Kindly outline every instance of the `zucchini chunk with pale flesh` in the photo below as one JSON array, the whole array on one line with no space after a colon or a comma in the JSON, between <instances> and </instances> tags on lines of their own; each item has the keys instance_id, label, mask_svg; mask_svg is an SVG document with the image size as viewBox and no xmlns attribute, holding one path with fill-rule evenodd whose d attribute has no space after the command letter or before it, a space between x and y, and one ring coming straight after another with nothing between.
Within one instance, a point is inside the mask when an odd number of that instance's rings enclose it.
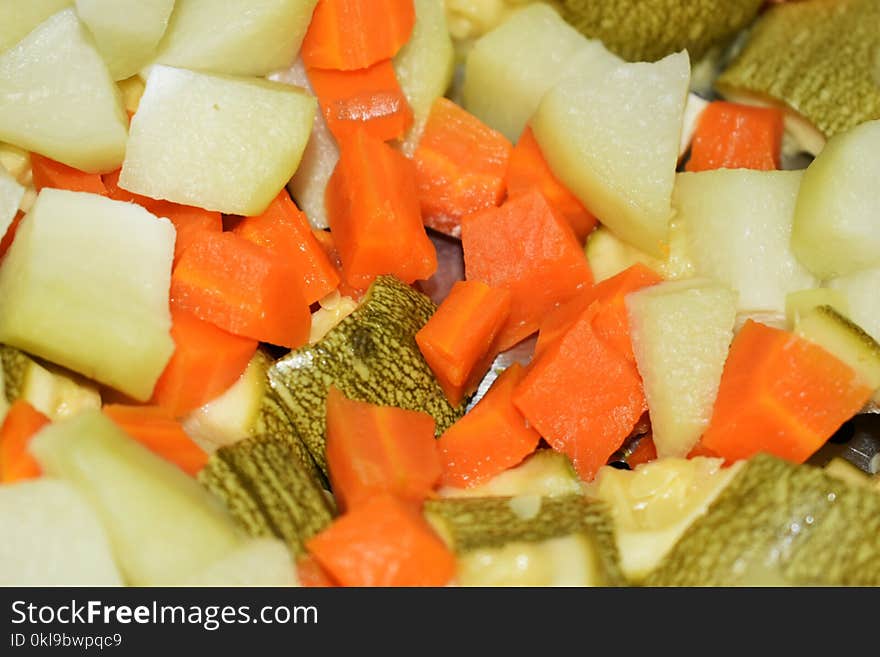
<instances>
[{"instance_id":1,"label":"zucchini chunk with pale flesh","mask_svg":"<svg viewBox=\"0 0 880 657\"><path fill-rule=\"evenodd\" d=\"M209 494L191 477L129 437L100 411L86 411L73 418L49 425L32 439L30 448L45 473L71 483L95 508L109 536L116 559L126 580L133 585L176 585L197 570L225 556L241 545L243 540L232 520Z\"/></svg>"},{"instance_id":2,"label":"zucchini chunk with pale flesh","mask_svg":"<svg viewBox=\"0 0 880 657\"><path fill-rule=\"evenodd\" d=\"M87 498L69 484L59 480L44 477L35 480L0 486L0 522L4 535L0 545L0 586L117 586L123 583L112 553L110 543L98 517Z\"/></svg>"},{"instance_id":3,"label":"zucchini chunk with pale flesh","mask_svg":"<svg viewBox=\"0 0 880 657\"><path fill-rule=\"evenodd\" d=\"M53 421L66 418L88 409L101 409L101 395L96 385L54 365L46 363L41 364L18 349L0 344L0 368L5 380L5 398L10 403L22 398Z\"/></svg>"},{"instance_id":4,"label":"zucchini chunk with pale flesh","mask_svg":"<svg viewBox=\"0 0 880 657\"><path fill-rule=\"evenodd\" d=\"M92 39L72 8L49 17L15 46L0 55L0 140L43 155L73 167L89 172L107 172L119 167L125 154L128 122L119 92Z\"/></svg>"},{"instance_id":5,"label":"zucchini chunk with pale flesh","mask_svg":"<svg viewBox=\"0 0 880 657\"><path fill-rule=\"evenodd\" d=\"M160 44L156 62L172 66L217 73L260 76L291 65L296 56L306 32L317 0L198 0L177 0L165 35Z\"/></svg>"},{"instance_id":6,"label":"zucchini chunk with pale flesh","mask_svg":"<svg viewBox=\"0 0 880 657\"><path fill-rule=\"evenodd\" d=\"M880 266L880 195L877 191L877 182L880 178L880 120L864 123L831 139L805 172L797 199L791 240L795 256L817 277L824 280L874 267ZM876 25L880 28L880 14Z\"/></svg>"},{"instance_id":7,"label":"zucchini chunk with pale flesh","mask_svg":"<svg viewBox=\"0 0 880 657\"><path fill-rule=\"evenodd\" d=\"M880 288L880 267L861 271L834 279L828 282L828 287L844 296L847 306L847 316L851 319L876 340L880 342L880 296L877 292Z\"/></svg>"},{"instance_id":8,"label":"zucchini chunk with pale flesh","mask_svg":"<svg viewBox=\"0 0 880 657\"><path fill-rule=\"evenodd\" d=\"M590 501L580 495L544 498L532 494L516 497L498 497L443 499L426 501L424 512L429 521L455 553L457 564L456 584L468 586L616 586L624 583L619 566L612 525L604 504Z\"/></svg>"},{"instance_id":9,"label":"zucchini chunk with pale flesh","mask_svg":"<svg viewBox=\"0 0 880 657\"><path fill-rule=\"evenodd\" d=\"M186 578L180 585L191 587L228 587L232 586L265 587L298 586L299 582L291 554L282 541L274 539L260 538L246 541L241 547Z\"/></svg>"},{"instance_id":10,"label":"zucchini chunk with pale flesh","mask_svg":"<svg viewBox=\"0 0 880 657\"><path fill-rule=\"evenodd\" d=\"M799 171L757 171L741 169L723 169L694 173L679 173L676 177L673 204L687 237L687 250L694 264L696 275L713 279L738 293L738 312L769 311L784 315L786 295L793 291L816 287L817 281L796 258L791 249L791 235L795 204L803 173Z\"/></svg>"},{"instance_id":11,"label":"zucchini chunk with pale flesh","mask_svg":"<svg viewBox=\"0 0 880 657\"><path fill-rule=\"evenodd\" d=\"M787 294L786 299L786 319L789 326L793 327L800 316L808 313L819 306L830 306L841 315L848 316L849 308L845 295L841 292L828 287L823 287L797 291Z\"/></svg>"},{"instance_id":12,"label":"zucchini chunk with pale flesh","mask_svg":"<svg viewBox=\"0 0 880 657\"><path fill-rule=\"evenodd\" d=\"M709 424L723 369L732 339L736 315L736 295L727 288L710 281L694 279L685 281L666 282L629 294L626 298L633 349L643 382L650 415L654 442L659 457L684 457L689 453Z\"/></svg>"},{"instance_id":13,"label":"zucchini chunk with pale flesh","mask_svg":"<svg viewBox=\"0 0 880 657\"><path fill-rule=\"evenodd\" d=\"M587 488L587 495L598 499L607 504L614 522L615 534L623 571L632 582L640 582L651 572L692 523L705 512L711 503L730 481L739 465L724 469L722 459L698 457L691 459L668 458L640 465L631 471L605 466L599 472L596 479Z\"/></svg>"},{"instance_id":14,"label":"zucchini chunk with pale flesh","mask_svg":"<svg viewBox=\"0 0 880 657\"><path fill-rule=\"evenodd\" d=\"M797 465L762 453L745 463L704 514L692 524L644 583L653 586L762 586L785 585L825 586L880 586L880 495L870 489L850 485L809 465Z\"/></svg>"},{"instance_id":15,"label":"zucchini chunk with pale flesh","mask_svg":"<svg viewBox=\"0 0 880 657\"><path fill-rule=\"evenodd\" d=\"M167 219L159 219L136 204L115 201L93 194L45 188L20 226L13 243L0 266L0 341L99 381L143 402L150 398L156 382L175 348L169 333L171 323L168 297L176 229Z\"/></svg>"},{"instance_id":16,"label":"zucchini chunk with pale flesh","mask_svg":"<svg viewBox=\"0 0 880 657\"><path fill-rule=\"evenodd\" d=\"M360 305L318 342L293 351L275 363L269 370L269 380L292 424L309 449L315 461L326 475L327 471L325 451L325 406L327 391L332 384L351 399L424 412L434 417L438 436L463 415L466 404L451 406L415 342L415 336L437 308L428 297L390 276L381 276L372 283Z\"/></svg>"},{"instance_id":17,"label":"zucchini chunk with pale flesh","mask_svg":"<svg viewBox=\"0 0 880 657\"><path fill-rule=\"evenodd\" d=\"M588 236L585 249L585 254L590 264L596 283L603 281L638 263L644 264L668 280L688 279L694 277L694 265L687 253L687 238L681 223L674 218L669 224L669 255L664 259L658 259L625 242L604 226L600 226Z\"/></svg>"},{"instance_id":18,"label":"zucchini chunk with pale flesh","mask_svg":"<svg viewBox=\"0 0 880 657\"><path fill-rule=\"evenodd\" d=\"M18 211L25 193L25 188L16 181L6 170L1 164L0 167L0 235L5 235L9 227L12 223Z\"/></svg>"},{"instance_id":19,"label":"zucchini chunk with pale flesh","mask_svg":"<svg viewBox=\"0 0 880 657\"><path fill-rule=\"evenodd\" d=\"M166 29L170 15L175 4L174 0L76 0L77 14L90 31L111 74L115 80L123 80L136 74L151 60Z\"/></svg>"},{"instance_id":20,"label":"zucchini chunk with pale flesh","mask_svg":"<svg viewBox=\"0 0 880 657\"><path fill-rule=\"evenodd\" d=\"M145 90L131 124L131 131L119 180L121 188L138 194L231 214L253 216L262 213L295 172L309 137L317 105L317 101L298 88L262 79L212 75L155 64L151 69Z\"/></svg>"},{"instance_id":21,"label":"zucchini chunk with pale flesh","mask_svg":"<svg viewBox=\"0 0 880 657\"><path fill-rule=\"evenodd\" d=\"M621 64L601 67L565 78L544 96L531 123L534 134L551 169L600 221L623 240L658 258L666 257L669 247L669 223L673 213L671 201L689 83L690 69L687 53L681 52L654 63Z\"/></svg>"}]
</instances>

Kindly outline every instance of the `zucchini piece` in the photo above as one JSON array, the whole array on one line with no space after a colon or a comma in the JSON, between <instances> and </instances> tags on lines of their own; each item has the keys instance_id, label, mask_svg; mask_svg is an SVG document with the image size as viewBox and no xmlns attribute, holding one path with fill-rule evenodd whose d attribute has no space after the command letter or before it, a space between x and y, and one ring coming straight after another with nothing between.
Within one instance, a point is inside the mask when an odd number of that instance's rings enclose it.
<instances>
[{"instance_id":1,"label":"zucchini piece","mask_svg":"<svg viewBox=\"0 0 880 657\"><path fill-rule=\"evenodd\" d=\"M840 457L833 457L824 467L825 473L829 475L837 478L851 485L872 488L875 484L876 478L868 474L845 459Z\"/></svg>"},{"instance_id":2,"label":"zucchini piece","mask_svg":"<svg viewBox=\"0 0 880 657\"><path fill-rule=\"evenodd\" d=\"M694 62L700 59L715 45L727 42L752 21L762 6L764 0L627 0L558 0L563 17L586 36L602 40L608 48L620 56L631 61L655 61L671 53L687 49Z\"/></svg>"},{"instance_id":3,"label":"zucchini piece","mask_svg":"<svg viewBox=\"0 0 880 657\"><path fill-rule=\"evenodd\" d=\"M451 406L417 346L414 336L432 315L436 307L428 297L390 276L380 276L369 288L360 306L315 344L302 347L279 360L269 369L269 381L297 433L303 440L320 469L327 475L325 451L325 401L328 387L333 384L351 399L425 412L434 418L438 436L462 416L466 407L466 400L457 409Z\"/></svg>"},{"instance_id":4,"label":"zucchini piece","mask_svg":"<svg viewBox=\"0 0 880 657\"><path fill-rule=\"evenodd\" d=\"M302 460L291 442L272 434L265 434L218 449L198 476L200 482L224 502L232 515L251 537L279 537L295 555L305 554L305 542L332 522L334 510L327 495Z\"/></svg>"},{"instance_id":5,"label":"zucchini piece","mask_svg":"<svg viewBox=\"0 0 880 657\"><path fill-rule=\"evenodd\" d=\"M101 395L96 385L73 373L51 364L43 365L19 350L6 345L0 345L0 369L4 374L6 399L10 404L19 398L29 402L33 407L53 420L65 419L87 409L101 409Z\"/></svg>"},{"instance_id":6,"label":"zucchini piece","mask_svg":"<svg viewBox=\"0 0 880 657\"><path fill-rule=\"evenodd\" d=\"M611 522L603 503L593 502L579 495L550 498L529 495L518 497L492 497L431 500L425 503L424 511L429 521L457 555L457 583L462 585L535 586L614 586L623 584Z\"/></svg>"},{"instance_id":7,"label":"zucchini piece","mask_svg":"<svg viewBox=\"0 0 880 657\"><path fill-rule=\"evenodd\" d=\"M0 163L0 235L5 235L9 227L12 223L21 205L25 193L25 189Z\"/></svg>"},{"instance_id":8,"label":"zucchini piece","mask_svg":"<svg viewBox=\"0 0 880 657\"><path fill-rule=\"evenodd\" d=\"M880 390L880 344L858 326L830 306L819 306L804 314L798 316L795 325L795 333L821 346L855 370L872 390Z\"/></svg>"},{"instance_id":9,"label":"zucchini piece","mask_svg":"<svg viewBox=\"0 0 880 657\"><path fill-rule=\"evenodd\" d=\"M614 522L615 534L623 572L633 582L640 582L651 572L696 518L703 514L711 503L730 481L738 466L722 469L723 460L699 457L692 459L666 458L637 466L633 471L619 470L609 466L601 468L594 481L587 488L587 496L596 498L607 504Z\"/></svg>"},{"instance_id":10,"label":"zucchini piece","mask_svg":"<svg viewBox=\"0 0 880 657\"><path fill-rule=\"evenodd\" d=\"M191 587L245 586L249 587L280 586L298 586L299 582L291 554L282 542L275 539L260 538L247 541L242 547L204 569L186 578L180 585Z\"/></svg>"},{"instance_id":11,"label":"zucchini piece","mask_svg":"<svg viewBox=\"0 0 880 657\"><path fill-rule=\"evenodd\" d=\"M64 421L54 423L41 430L31 441L30 448L45 473L66 480L79 490L97 511L109 536L118 565L128 583L139 586L168 585L177 583L196 570L225 556L241 544L242 538L233 521L209 494L191 477L129 437L101 412L90 410Z\"/></svg>"},{"instance_id":12,"label":"zucchini piece","mask_svg":"<svg viewBox=\"0 0 880 657\"><path fill-rule=\"evenodd\" d=\"M664 260L658 259L620 239L606 227L601 226L592 232L587 239L585 253L597 283L607 279L638 263L644 264L668 280L676 280L694 277L694 265L687 253L687 238L680 221L673 219L669 227L669 256Z\"/></svg>"},{"instance_id":13,"label":"zucchini piece","mask_svg":"<svg viewBox=\"0 0 880 657\"><path fill-rule=\"evenodd\" d=\"M789 2L772 7L757 22L744 49L717 80L716 87L724 95L734 99L770 99L786 105L792 112L801 116L827 139L870 119L880 118L880 87L877 83L877 49L880 45L880 4L873 0L814 0L809 2ZM815 155L821 147L820 142L808 147Z\"/></svg>"},{"instance_id":14,"label":"zucchini piece","mask_svg":"<svg viewBox=\"0 0 880 657\"><path fill-rule=\"evenodd\" d=\"M513 497L527 495L552 497L582 493L581 482L574 469L569 458L564 454L551 449L539 449L519 465L497 475L481 485L468 488L443 487L438 493L443 497Z\"/></svg>"},{"instance_id":15,"label":"zucchini piece","mask_svg":"<svg viewBox=\"0 0 880 657\"><path fill-rule=\"evenodd\" d=\"M646 581L650 586L757 586L781 584L815 586L880 586L880 496L868 489L852 486L809 465L796 465L763 453L749 460L715 500L704 515L693 523Z\"/></svg>"},{"instance_id":16,"label":"zucchini piece","mask_svg":"<svg viewBox=\"0 0 880 657\"><path fill-rule=\"evenodd\" d=\"M797 322L799 316L809 313L813 309L819 306L829 306L833 308L839 313L846 316L849 312L846 296L840 291L825 287L795 291L788 294L785 301L786 319L790 326L794 326Z\"/></svg>"}]
</instances>

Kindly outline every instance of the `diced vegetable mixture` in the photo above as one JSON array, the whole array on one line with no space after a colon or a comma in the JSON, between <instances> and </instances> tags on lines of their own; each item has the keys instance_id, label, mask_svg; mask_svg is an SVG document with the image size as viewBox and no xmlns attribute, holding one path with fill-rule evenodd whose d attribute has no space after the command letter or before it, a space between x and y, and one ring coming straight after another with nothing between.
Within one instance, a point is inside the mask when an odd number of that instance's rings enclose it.
<instances>
[{"instance_id":1,"label":"diced vegetable mixture","mask_svg":"<svg viewBox=\"0 0 880 657\"><path fill-rule=\"evenodd\" d=\"M0 585L583 586L880 585L880 59L880 4L875 0L227 0L6 0L0 8Z\"/></svg>"}]
</instances>

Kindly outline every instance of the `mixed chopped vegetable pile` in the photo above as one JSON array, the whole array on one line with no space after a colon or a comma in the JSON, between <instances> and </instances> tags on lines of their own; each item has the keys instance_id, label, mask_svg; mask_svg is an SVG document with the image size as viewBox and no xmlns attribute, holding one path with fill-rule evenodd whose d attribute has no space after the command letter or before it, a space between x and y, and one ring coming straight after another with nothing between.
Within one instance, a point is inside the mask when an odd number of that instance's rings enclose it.
<instances>
[{"instance_id":1,"label":"mixed chopped vegetable pile","mask_svg":"<svg viewBox=\"0 0 880 657\"><path fill-rule=\"evenodd\" d=\"M0 4L0 585L551 586L880 585L880 8L878 0L555 0L8 0Z\"/></svg>"}]
</instances>

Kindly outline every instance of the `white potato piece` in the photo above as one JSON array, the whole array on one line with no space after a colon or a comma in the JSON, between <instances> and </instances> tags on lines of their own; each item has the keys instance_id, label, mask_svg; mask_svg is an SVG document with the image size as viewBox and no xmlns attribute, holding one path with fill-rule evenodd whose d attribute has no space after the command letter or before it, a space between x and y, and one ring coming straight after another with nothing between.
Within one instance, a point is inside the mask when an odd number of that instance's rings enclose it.
<instances>
[{"instance_id":1,"label":"white potato piece","mask_svg":"<svg viewBox=\"0 0 880 657\"><path fill-rule=\"evenodd\" d=\"M467 56L462 93L464 107L489 126L499 131L513 142L517 140L546 92L567 75L576 72L583 73L584 67L620 63L619 59L606 50L600 42L588 40L564 21L554 9L543 3L533 3L515 12L500 25L477 40Z\"/></svg>"},{"instance_id":2,"label":"white potato piece","mask_svg":"<svg viewBox=\"0 0 880 657\"><path fill-rule=\"evenodd\" d=\"M13 484L0 486L0 525L3 529L3 539L0 543L0 586L118 586L123 583L112 553L109 541L97 515L85 498L71 485L62 481L45 477Z\"/></svg>"},{"instance_id":3,"label":"white potato piece","mask_svg":"<svg viewBox=\"0 0 880 657\"><path fill-rule=\"evenodd\" d=\"M68 368L113 387L141 401L146 401L174 350L168 296L176 230L167 219L158 219L139 205L116 201L94 194L45 188L20 226L16 238L0 266L0 341Z\"/></svg>"},{"instance_id":4,"label":"white potato piece","mask_svg":"<svg viewBox=\"0 0 880 657\"><path fill-rule=\"evenodd\" d=\"M241 547L203 569L185 578L180 584L191 587L218 587L241 586L257 587L282 586L298 586L299 582L294 563L290 553L284 543L276 539L260 538L246 541Z\"/></svg>"},{"instance_id":5,"label":"white potato piece","mask_svg":"<svg viewBox=\"0 0 880 657\"><path fill-rule=\"evenodd\" d=\"M172 66L226 74L259 76L291 65L299 50L309 24L317 0L181 0L177 0L167 31L159 46L156 62Z\"/></svg>"},{"instance_id":6,"label":"white potato piece","mask_svg":"<svg viewBox=\"0 0 880 657\"><path fill-rule=\"evenodd\" d=\"M643 380L650 415L654 441L659 457L685 457L697 442L710 421L723 369L732 339L736 313L736 295L730 290L711 281L693 279L662 283L627 295L626 300L632 342L638 368Z\"/></svg>"},{"instance_id":7,"label":"white potato piece","mask_svg":"<svg viewBox=\"0 0 880 657\"><path fill-rule=\"evenodd\" d=\"M73 4L74 0L1 0L0 5L0 52L10 48L22 39L38 25L54 14Z\"/></svg>"},{"instance_id":8,"label":"white potato piece","mask_svg":"<svg viewBox=\"0 0 880 657\"><path fill-rule=\"evenodd\" d=\"M99 50L115 80L122 80L137 73L152 60L160 40L165 32L175 0L76 0L76 7L79 17L87 26L94 37Z\"/></svg>"},{"instance_id":9,"label":"white potato piece","mask_svg":"<svg viewBox=\"0 0 880 657\"><path fill-rule=\"evenodd\" d=\"M833 137L806 170L798 196L791 239L795 255L817 277L824 280L880 265L880 194L877 186L880 179L880 119L864 123L846 132Z\"/></svg>"},{"instance_id":10,"label":"white potato piece","mask_svg":"<svg viewBox=\"0 0 880 657\"><path fill-rule=\"evenodd\" d=\"M690 278L693 274L694 267L687 253L687 238L679 222L674 219L670 222L669 255L664 259L658 259L623 241L607 228L602 226L593 231L587 239L585 253L597 283L612 277L637 263L644 264L668 280L676 280Z\"/></svg>"},{"instance_id":11,"label":"white potato piece","mask_svg":"<svg viewBox=\"0 0 880 657\"><path fill-rule=\"evenodd\" d=\"M565 78L544 96L531 123L536 138L554 174L607 226L621 239L658 258L668 254L669 224L672 214L671 199L680 144L690 68L687 52L680 52L653 63L631 63L600 67Z\"/></svg>"},{"instance_id":12,"label":"white potato piece","mask_svg":"<svg viewBox=\"0 0 880 657\"><path fill-rule=\"evenodd\" d=\"M0 140L41 154L68 165L91 173L112 171L120 165L124 156L128 121L119 92L92 40L72 9L67 9L47 19L16 45L0 56Z\"/></svg>"},{"instance_id":13,"label":"white potato piece","mask_svg":"<svg viewBox=\"0 0 880 657\"><path fill-rule=\"evenodd\" d=\"M165 66L157 65L152 67L138 110L132 121L131 132L119 181L121 188L143 195L230 214L259 215L296 172L310 134L318 102L300 89L263 79L213 75Z\"/></svg>"},{"instance_id":14,"label":"white potato piece","mask_svg":"<svg viewBox=\"0 0 880 657\"><path fill-rule=\"evenodd\" d=\"M688 251L694 263L696 275L714 279L738 293L738 310L743 313L772 312L784 317L786 296L791 292L816 287L818 282L795 257L791 248L791 234L795 203L803 171L758 171L742 169L723 169L712 171L677 174L673 203L687 235Z\"/></svg>"},{"instance_id":15,"label":"white potato piece","mask_svg":"<svg viewBox=\"0 0 880 657\"><path fill-rule=\"evenodd\" d=\"M13 221L18 211L26 189L21 185L0 165L0 239L4 235Z\"/></svg>"}]
</instances>

